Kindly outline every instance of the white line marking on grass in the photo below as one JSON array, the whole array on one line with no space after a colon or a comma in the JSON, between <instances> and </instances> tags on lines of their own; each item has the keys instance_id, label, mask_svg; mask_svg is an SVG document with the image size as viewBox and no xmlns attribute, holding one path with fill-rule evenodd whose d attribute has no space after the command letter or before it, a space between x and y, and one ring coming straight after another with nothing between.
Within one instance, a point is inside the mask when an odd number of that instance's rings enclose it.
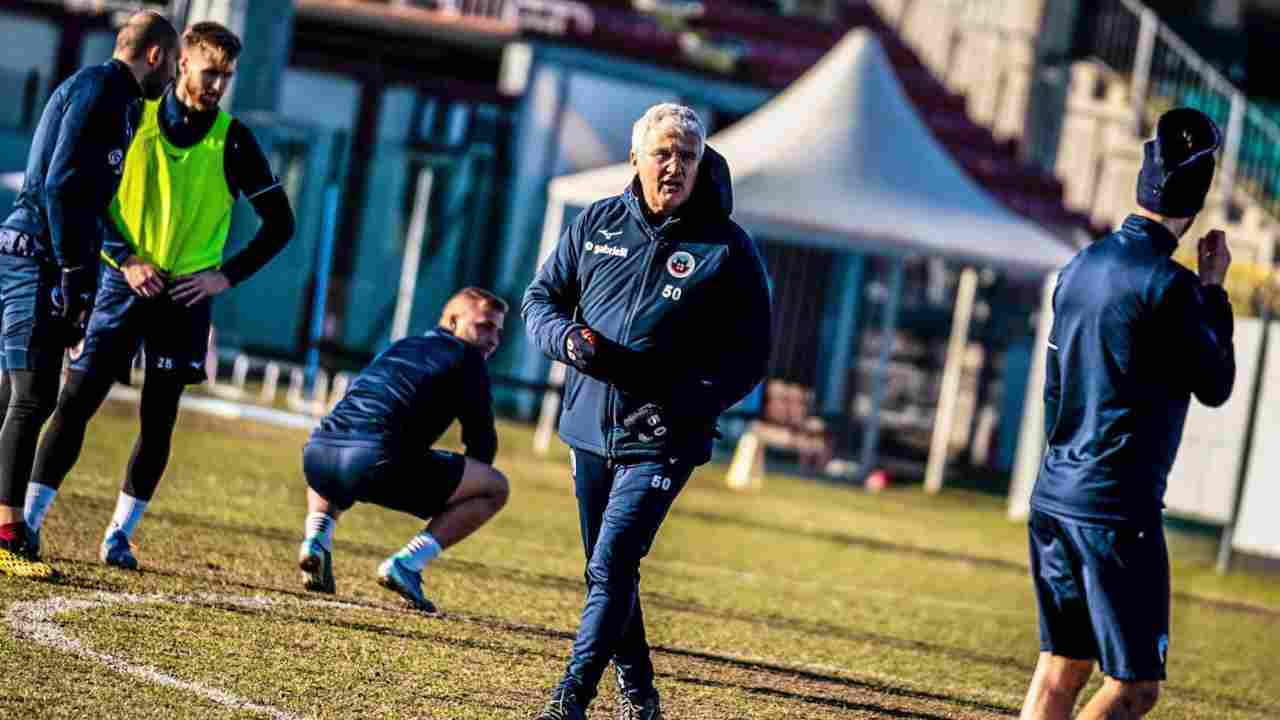
<instances>
[{"instance_id":1,"label":"white line marking on grass","mask_svg":"<svg viewBox=\"0 0 1280 720\"><path fill-rule=\"evenodd\" d=\"M367 607L326 600L293 600L283 601L272 598L209 594L191 595L143 595L100 592L90 598L76 599L57 597L39 601L16 602L7 610L6 620L18 635L44 646L102 664L115 671L137 677L147 682L186 691L223 706L264 715L276 720L304 720L302 716L254 702L234 694L193 681L181 679L150 666L134 663L127 659L95 650L68 635L56 620L58 616L74 612L82 612L117 605L167 604L184 605L227 605L255 609L264 609L279 605L336 609L372 609Z\"/></svg>"}]
</instances>

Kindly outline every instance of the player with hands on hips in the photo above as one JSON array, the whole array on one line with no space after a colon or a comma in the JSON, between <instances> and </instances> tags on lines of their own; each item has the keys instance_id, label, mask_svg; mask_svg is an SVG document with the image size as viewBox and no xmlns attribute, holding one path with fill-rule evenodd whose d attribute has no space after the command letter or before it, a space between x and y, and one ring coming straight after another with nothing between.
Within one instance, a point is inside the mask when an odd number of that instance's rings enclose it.
<instances>
[{"instance_id":1,"label":"player with hands on hips","mask_svg":"<svg viewBox=\"0 0 1280 720\"><path fill-rule=\"evenodd\" d=\"M138 567L131 540L166 470L179 403L187 385L205 381L213 298L252 276L284 248L295 230L290 202L251 130L219 107L237 68L241 45L238 37L219 23L198 22L183 33L179 78L172 88L144 106L135 142L123 166L121 186L110 206L110 220L102 250L104 262L82 350L75 354L48 431L42 437L31 474L24 513L35 548L39 547L40 530L64 480L79 457L88 424L116 381L129 383L130 367L139 348L144 348L147 367L139 414L139 431L112 517L99 548L99 558L106 564L127 569ZM243 195L263 222L248 246L224 260L233 207Z\"/></svg>"}]
</instances>

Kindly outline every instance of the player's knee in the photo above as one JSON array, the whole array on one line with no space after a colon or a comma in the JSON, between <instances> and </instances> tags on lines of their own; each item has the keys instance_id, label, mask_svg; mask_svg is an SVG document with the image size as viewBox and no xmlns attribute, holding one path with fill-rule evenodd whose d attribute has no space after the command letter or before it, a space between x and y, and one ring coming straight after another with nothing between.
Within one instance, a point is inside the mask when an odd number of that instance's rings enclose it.
<instances>
[{"instance_id":1,"label":"player's knee","mask_svg":"<svg viewBox=\"0 0 1280 720\"><path fill-rule=\"evenodd\" d=\"M1087 683L1092 671L1092 663L1068 662L1053 665L1045 675L1045 687L1051 693L1058 696L1074 698L1078 695Z\"/></svg>"},{"instance_id":2,"label":"player's knee","mask_svg":"<svg viewBox=\"0 0 1280 720\"><path fill-rule=\"evenodd\" d=\"M61 419L72 422L87 423L96 410L98 404L94 397L94 389L87 384L85 373L73 371L65 387L56 400L56 412Z\"/></svg>"},{"instance_id":3,"label":"player's knee","mask_svg":"<svg viewBox=\"0 0 1280 720\"><path fill-rule=\"evenodd\" d=\"M506 476L501 472L495 469L491 469L488 494L496 509L500 509L506 505L510 496L510 484Z\"/></svg>"},{"instance_id":4,"label":"player's knee","mask_svg":"<svg viewBox=\"0 0 1280 720\"><path fill-rule=\"evenodd\" d=\"M622 554L596 552L588 563L586 572L588 584L604 586L612 594L629 591L635 587L635 576L638 564L633 564Z\"/></svg>"},{"instance_id":5,"label":"player's knee","mask_svg":"<svg viewBox=\"0 0 1280 720\"><path fill-rule=\"evenodd\" d=\"M11 398L8 413L16 418L25 417L42 424L53 413L57 403L57 398L54 394L27 389L20 391L14 392Z\"/></svg>"},{"instance_id":6,"label":"player's knee","mask_svg":"<svg viewBox=\"0 0 1280 720\"><path fill-rule=\"evenodd\" d=\"M1126 710L1133 716L1138 717L1144 716L1152 710L1158 702L1160 692L1158 683L1145 683L1122 683L1121 693Z\"/></svg>"}]
</instances>

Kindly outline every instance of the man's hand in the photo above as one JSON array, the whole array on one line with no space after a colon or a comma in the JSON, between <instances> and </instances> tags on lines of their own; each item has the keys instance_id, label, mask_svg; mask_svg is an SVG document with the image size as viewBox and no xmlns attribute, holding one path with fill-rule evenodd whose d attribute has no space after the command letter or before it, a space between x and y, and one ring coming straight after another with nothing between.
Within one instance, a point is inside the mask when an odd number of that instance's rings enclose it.
<instances>
[{"instance_id":1,"label":"man's hand","mask_svg":"<svg viewBox=\"0 0 1280 720\"><path fill-rule=\"evenodd\" d=\"M603 350L606 355L604 338L588 327L582 326L573 329L566 338L566 353L574 367L582 372L589 374L596 368Z\"/></svg>"},{"instance_id":2,"label":"man's hand","mask_svg":"<svg viewBox=\"0 0 1280 720\"><path fill-rule=\"evenodd\" d=\"M169 292L170 296L176 301L191 306L221 293L230 288L230 282L224 274L216 270L208 270L177 279Z\"/></svg>"},{"instance_id":3,"label":"man's hand","mask_svg":"<svg viewBox=\"0 0 1280 720\"><path fill-rule=\"evenodd\" d=\"M640 442L651 442L666 435L668 431L667 425L662 408L657 403L647 403L631 413L623 420L623 428L629 433L636 433Z\"/></svg>"},{"instance_id":4,"label":"man's hand","mask_svg":"<svg viewBox=\"0 0 1280 720\"><path fill-rule=\"evenodd\" d=\"M167 279L163 272L142 257L135 255L131 255L120 265L120 269L133 292L141 297L148 298L156 297L164 292Z\"/></svg>"},{"instance_id":5,"label":"man's hand","mask_svg":"<svg viewBox=\"0 0 1280 720\"><path fill-rule=\"evenodd\" d=\"M1198 241L1199 275L1202 285L1222 285L1231 262L1231 254L1227 244L1225 233L1221 230L1213 229Z\"/></svg>"},{"instance_id":6,"label":"man's hand","mask_svg":"<svg viewBox=\"0 0 1280 720\"><path fill-rule=\"evenodd\" d=\"M84 267L62 268L58 287L54 288L52 297L54 314L65 322L63 345L69 347L76 345L83 338L96 288L94 269Z\"/></svg>"}]
</instances>

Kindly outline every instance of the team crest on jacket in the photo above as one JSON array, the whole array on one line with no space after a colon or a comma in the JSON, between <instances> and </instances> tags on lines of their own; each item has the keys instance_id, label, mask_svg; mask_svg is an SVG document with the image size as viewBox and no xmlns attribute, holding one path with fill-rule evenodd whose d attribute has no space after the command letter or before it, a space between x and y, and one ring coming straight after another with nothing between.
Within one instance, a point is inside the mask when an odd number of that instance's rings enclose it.
<instances>
[{"instance_id":1,"label":"team crest on jacket","mask_svg":"<svg viewBox=\"0 0 1280 720\"><path fill-rule=\"evenodd\" d=\"M123 171L121 165L125 155L121 149L113 149L108 154L108 163L116 174L119 174Z\"/></svg>"},{"instance_id":2,"label":"team crest on jacket","mask_svg":"<svg viewBox=\"0 0 1280 720\"><path fill-rule=\"evenodd\" d=\"M686 251L679 251L672 254L667 261L667 269L670 275L676 278L681 279L685 278L692 274L696 267L696 262L694 256Z\"/></svg>"}]
</instances>

